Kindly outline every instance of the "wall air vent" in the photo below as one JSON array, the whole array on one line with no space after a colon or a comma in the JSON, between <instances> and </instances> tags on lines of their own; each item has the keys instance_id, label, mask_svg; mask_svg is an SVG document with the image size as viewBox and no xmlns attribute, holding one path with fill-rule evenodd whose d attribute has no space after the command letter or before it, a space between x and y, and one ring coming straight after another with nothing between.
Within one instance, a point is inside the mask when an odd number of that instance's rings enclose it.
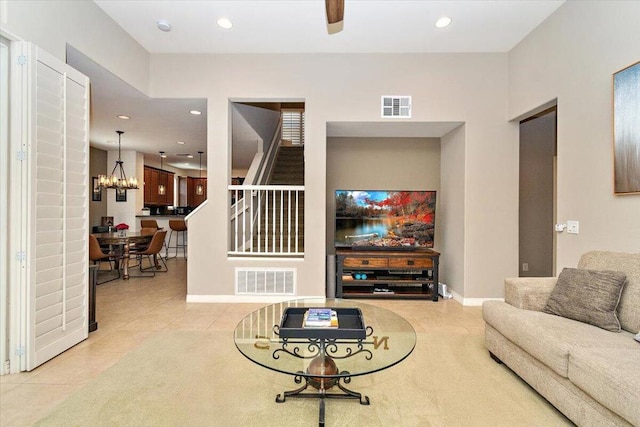
<instances>
[{"instance_id":1,"label":"wall air vent","mask_svg":"<svg viewBox=\"0 0 640 427\"><path fill-rule=\"evenodd\" d=\"M382 96L381 107L381 118L411 118L411 96Z\"/></svg>"},{"instance_id":2,"label":"wall air vent","mask_svg":"<svg viewBox=\"0 0 640 427\"><path fill-rule=\"evenodd\" d=\"M236 283L236 295L295 295L296 268L255 268L245 267L235 269Z\"/></svg>"}]
</instances>

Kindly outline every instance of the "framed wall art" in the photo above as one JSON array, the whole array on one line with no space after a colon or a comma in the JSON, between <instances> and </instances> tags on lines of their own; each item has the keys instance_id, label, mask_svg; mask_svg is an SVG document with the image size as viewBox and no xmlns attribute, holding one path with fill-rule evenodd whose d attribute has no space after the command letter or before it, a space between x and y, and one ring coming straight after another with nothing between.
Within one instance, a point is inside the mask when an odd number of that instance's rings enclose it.
<instances>
[{"instance_id":1,"label":"framed wall art","mask_svg":"<svg viewBox=\"0 0 640 427\"><path fill-rule=\"evenodd\" d=\"M93 177L92 180L92 201L101 201L102 199L102 189L98 184L99 182L97 177Z\"/></svg>"},{"instance_id":2,"label":"framed wall art","mask_svg":"<svg viewBox=\"0 0 640 427\"><path fill-rule=\"evenodd\" d=\"M127 191L126 189L118 188L116 190L116 202L126 202L127 200Z\"/></svg>"},{"instance_id":3,"label":"framed wall art","mask_svg":"<svg viewBox=\"0 0 640 427\"><path fill-rule=\"evenodd\" d=\"M613 132L614 154L614 194L640 194L640 61L613 74Z\"/></svg>"}]
</instances>

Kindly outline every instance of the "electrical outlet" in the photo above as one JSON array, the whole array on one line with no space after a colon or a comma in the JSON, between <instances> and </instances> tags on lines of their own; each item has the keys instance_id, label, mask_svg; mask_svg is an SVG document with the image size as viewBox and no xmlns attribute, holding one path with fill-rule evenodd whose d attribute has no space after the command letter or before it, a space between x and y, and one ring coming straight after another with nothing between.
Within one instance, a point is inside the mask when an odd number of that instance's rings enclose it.
<instances>
[{"instance_id":1,"label":"electrical outlet","mask_svg":"<svg viewBox=\"0 0 640 427\"><path fill-rule=\"evenodd\" d=\"M522 266L522 270L523 272L527 272L529 270L529 266L528 263L523 263Z\"/></svg>"},{"instance_id":2,"label":"electrical outlet","mask_svg":"<svg viewBox=\"0 0 640 427\"><path fill-rule=\"evenodd\" d=\"M572 234L579 234L579 221L567 221L567 233Z\"/></svg>"}]
</instances>

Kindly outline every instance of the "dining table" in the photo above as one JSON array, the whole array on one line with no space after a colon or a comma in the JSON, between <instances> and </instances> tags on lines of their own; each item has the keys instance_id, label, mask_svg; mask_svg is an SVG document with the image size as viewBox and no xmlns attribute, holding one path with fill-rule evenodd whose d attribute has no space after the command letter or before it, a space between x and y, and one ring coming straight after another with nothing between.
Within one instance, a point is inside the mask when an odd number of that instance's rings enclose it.
<instances>
[{"instance_id":1,"label":"dining table","mask_svg":"<svg viewBox=\"0 0 640 427\"><path fill-rule=\"evenodd\" d=\"M153 233L129 231L128 230L123 233L119 231L93 234L96 238L101 246L111 245L117 247L120 254L121 263L123 272L123 279L128 281L129 277L129 271L128 271L130 255L130 244L149 244L153 237Z\"/></svg>"}]
</instances>

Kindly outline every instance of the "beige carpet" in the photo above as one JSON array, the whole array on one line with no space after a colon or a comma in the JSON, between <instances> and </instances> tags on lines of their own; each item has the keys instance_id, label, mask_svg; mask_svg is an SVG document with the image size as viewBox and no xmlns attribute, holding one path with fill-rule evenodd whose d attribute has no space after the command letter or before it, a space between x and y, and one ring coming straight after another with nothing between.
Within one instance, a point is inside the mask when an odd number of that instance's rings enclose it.
<instances>
[{"instance_id":1,"label":"beige carpet","mask_svg":"<svg viewBox=\"0 0 640 427\"><path fill-rule=\"evenodd\" d=\"M275 403L275 396L283 391L296 388L292 377L267 370L250 362L236 350L230 332L202 332L166 331L151 338L58 406L53 414L37 423L42 426L269 426L312 426L318 424L318 402L314 399L289 399L282 404ZM570 425L569 421L506 368L493 362L488 356L481 336L418 334L417 346L412 355L400 364L385 371L363 377L354 377L349 387L370 397L371 406L363 406L352 400L327 400L326 425L331 426L543 426Z\"/></svg>"}]
</instances>

